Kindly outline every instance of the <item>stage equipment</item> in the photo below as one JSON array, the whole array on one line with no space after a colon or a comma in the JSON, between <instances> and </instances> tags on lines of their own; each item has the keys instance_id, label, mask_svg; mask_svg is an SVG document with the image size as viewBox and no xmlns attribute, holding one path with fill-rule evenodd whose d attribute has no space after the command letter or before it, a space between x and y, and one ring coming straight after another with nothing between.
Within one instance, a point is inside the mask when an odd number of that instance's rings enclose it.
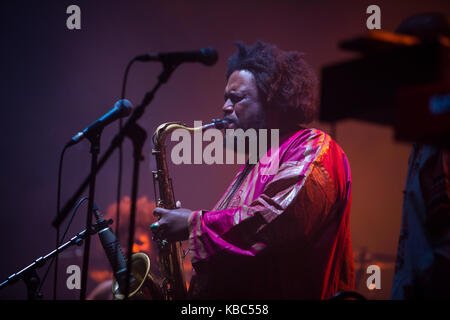
<instances>
[{"instance_id":1,"label":"stage equipment","mask_svg":"<svg viewBox=\"0 0 450 320\"><path fill-rule=\"evenodd\" d=\"M82 183L70 199L66 203L60 212L53 221L52 224L56 229L64 221L72 207L75 205L76 199L80 197L89 184L91 190L94 190L95 183L91 183L94 179L98 172L104 165L115 149L120 147L125 137L129 137L132 141L133 145L133 172L131 196L131 202L129 231L127 262L127 270L131 270L132 259L131 259L134 236L135 219L137 195L138 189L139 163L143 160L142 152L142 148L147 135L144 129L140 127L137 123L144 113L147 106L153 99L155 94L162 84L166 83L173 72L181 62L179 61L171 61L170 59L162 61L163 70L158 77L158 81L152 90L148 91L145 95L140 105L136 107L120 131L114 138L111 144L97 163L94 154L98 153L98 148L91 147L91 152L93 152L93 160L91 162L91 169L89 175ZM80 294L81 301L85 299L86 278L88 264L83 262L82 287ZM125 300L128 296L129 290L130 279L126 279ZM85 249L84 261L88 261L88 253ZM89 199L93 199L93 192L90 191ZM94 136L93 141L98 140L99 135ZM89 204L89 209L94 207ZM131 274L127 272L127 277ZM216 62L215 61L209 64L210 65ZM89 223L89 214L87 224ZM136 56L133 60L137 60ZM87 243L85 247L89 247Z\"/></svg>"},{"instance_id":2,"label":"stage equipment","mask_svg":"<svg viewBox=\"0 0 450 320\"><path fill-rule=\"evenodd\" d=\"M172 52L166 52L146 54L140 55L136 57L136 60L143 62L160 61L164 63L175 64L177 65L182 63L189 62L198 62L208 66L214 65L218 59L218 55L215 49L208 47L202 48L204 49L194 51Z\"/></svg>"},{"instance_id":3,"label":"stage equipment","mask_svg":"<svg viewBox=\"0 0 450 320\"><path fill-rule=\"evenodd\" d=\"M150 273L150 259L145 253L134 253L132 257L130 280L130 291L129 298L136 300L146 299L160 300L164 298L160 294L160 290L154 278ZM125 256L122 251L118 240L110 227L107 225L98 232L99 238L112 268L114 275L112 287L114 298L118 300L124 299L125 286L127 265ZM105 221L98 209L98 207L94 205L94 213L96 218L97 224L102 225Z\"/></svg>"},{"instance_id":4,"label":"stage equipment","mask_svg":"<svg viewBox=\"0 0 450 320\"><path fill-rule=\"evenodd\" d=\"M105 221L104 219L96 224L91 225L91 233L86 231L90 229L85 229L74 236L68 241L44 256L38 258L32 263L23 269L9 276L4 282L0 283L0 289L2 289L17 282L18 280L23 279L27 288L27 298L30 300L35 300L42 299L42 295L39 291L40 283L40 279L35 269L41 268L50 259L58 255L66 249L74 245L81 246L84 240L90 238L90 236L96 233L112 224L112 220Z\"/></svg>"},{"instance_id":5,"label":"stage equipment","mask_svg":"<svg viewBox=\"0 0 450 320\"><path fill-rule=\"evenodd\" d=\"M356 119L393 127L396 140L449 144L450 137L450 41L444 37L430 41L424 41L412 36L379 31L373 31L365 35L340 43L341 48L357 52L362 56L353 60L324 67L322 73L320 120L326 122L333 122L345 119Z\"/></svg>"},{"instance_id":6,"label":"stage equipment","mask_svg":"<svg viewBox=\"0 0 450 320\"><path fill-rule=\"evenodd\" d=\"M104 115L84 129L84 130L76 134L67 144L67 147L78 143L84 139L91 137L95 135L105 127L112 122L116 120L121 118L126 117L131 113L132 109L132 105L130 101L124 99L116 102L113 108Z\"/></svg>"}]
</instances>

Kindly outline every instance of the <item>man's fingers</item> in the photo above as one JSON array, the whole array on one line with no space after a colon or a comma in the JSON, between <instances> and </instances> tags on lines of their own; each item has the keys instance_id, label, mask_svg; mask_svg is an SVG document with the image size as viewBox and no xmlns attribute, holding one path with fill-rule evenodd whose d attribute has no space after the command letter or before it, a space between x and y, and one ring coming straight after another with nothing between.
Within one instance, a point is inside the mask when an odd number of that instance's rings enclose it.
<instances>
[{"instance_id":1,"label":"man's fingers","mask_svg":"<svg viewBox=\"0 0 450 320\"><path fill-rule=\"evenodd\" d=\"M163 208L158 207L156 208L155 208L153 212L154 216L158 217L159 218L163 216L168 210Z\"/></svg>"},{"instance_id":2,"label":"man's fingers","mask_svg":"<svg viewBox=\"0 0 450 320\"><path fill-rule=\"evenodd\" d=\"M152 232L156 233L157 231L160 227L159 221L157 221L151 225L150 228Z\"/></svg>"},{"instance_id":3,"label":"man's fingers","mask_svg":"<svg viewBox=\"0 0 450 320\"><path fill-rule=\"evenodd\" d=\"M150 228L154 235L155 235L159 238L163 238L163 233L165 230L167 226L163 219L162 219L153 223L150 227Z\"/></svg>"},{"instance_id":4,"label":"man's fingers","mask_svg":"<svg viewBox=\"0 0 450 320\"><path fill-rule=\"evenodd\" d=\"M176 201L176 206L177 208L181 208L181 201Z\"/></svg>"}]
</instances>

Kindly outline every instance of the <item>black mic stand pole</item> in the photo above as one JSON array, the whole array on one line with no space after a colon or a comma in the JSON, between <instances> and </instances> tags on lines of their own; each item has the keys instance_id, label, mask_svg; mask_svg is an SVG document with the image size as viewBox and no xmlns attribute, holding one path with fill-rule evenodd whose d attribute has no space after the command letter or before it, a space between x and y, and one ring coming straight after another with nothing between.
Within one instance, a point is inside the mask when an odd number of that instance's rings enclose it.
<instances>
[{"instance_id":1,"label":"black mic stand pole","mask_svg":"<svg viewBox=\"0 0 450 320\"><path fill-rule=\"evenodd\" d=\"M138 189L139 173L140 163L143 159L142 150L144 143L147 137L146 131L136 123L127 130L126 135L132 140L133 146L133 159L134 157L133 167L131 201L128 244L127 255L127 269L125 287L124 295L126 300L127 300L130 293L130 282L132 270L131 266L132 264L132 250L134 242L135 221L136 213L136 208ZM166 83L172 73L178 65L176 64L163 63L164 69L158 78L158 84ZM158 86L152 91L156 91Z\"/></svg>"},{"instance_id":2,"label":"black mic stand pole","mask_svg":"<svg viewBox=\"0 0 450 320\"><path fill-rule=\"evenodd\" d=\"M128 246L127 253L127 269L125 287L125 299L128 299L130 289L131 269L131 260L134 239L136 208L138 189L140 163L144 158L142 154L142 149L145 141L147 137L146 131L137 124L136 124L128 130L127 135L132 141L133 145L133 169L132 180L131 203L130 213L129 230Z\"/></svg>"},{"instance_id":3,"label":"black mic stand pole","mask_svg":"<svg viewBox=\"0 0 450 320\"><path fill-rule=\"evenodd\" d=\"M83 262L81 280L80 300L86 300L87 282L88 270L89 266L90 246L90 242L91 238L87 236L84 247ZM102 130L98 131L88 137L91 144L90 153L91 151L91 172L97 172L98 155L100 151L100 139ZM95 190L96 178L96 174L90 175L89 184L88 209L86 221L86 230L91 230L92 224L92 220L94 204Z\"/></svg>"}]
</instances>

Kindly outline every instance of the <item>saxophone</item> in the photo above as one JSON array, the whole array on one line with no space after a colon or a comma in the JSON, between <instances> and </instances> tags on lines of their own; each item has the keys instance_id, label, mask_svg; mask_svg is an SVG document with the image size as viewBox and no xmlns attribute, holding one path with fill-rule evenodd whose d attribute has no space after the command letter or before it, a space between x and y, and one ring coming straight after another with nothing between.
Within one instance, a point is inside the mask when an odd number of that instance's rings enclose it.
<instances>
[{"instance_id":1,"label":"saxophone","mask_svg":"<svg viewBox=\"0 0 450 320\"><path fill-rule=\"evenodd\" d=\"M187 298L187 291L182 258L183 258L181 243L169 243L162 239L154 238L159 250L158 255L162 279L160 283L150 272L150 260L147 254L141 252L132 254L131 260L131 274L129 299L138 300L182 300ZM157 128L153 136L153 142L154 146L152 153L156 159L157 170L152 172L156 200L156 182L158 183L159 191L159 197L156 202L156 206L168 209L176 209L176 203L170 176L169 178L166 156L165 140L170 133L177 129L184 129L191 132L213 128L223 129L228 120L220 119L213 119L211 123L198 127L190 128L178 122L170 122L162 124ZM120 287L118 282L114 277L112 286L114 298L120 300L124 299L124 295L119 291ZM126 259L120 251L123 260Z\"/></svg>"},{"instance_id":2,"label":"saxophone","mask_svg":"<svg viewBox=\"0 0 450 320\"><path fill-rule=\"evenodd\" d=\"M157 206L167 209L176 209L176 202L174 196L173 187L168 172L165 143L167 136L176 129L184 129L191 132L213 128L222 129L227 122L226 120L218 119L214 119L211 123L198 127L190 128L178 122L170 122L161 124L156 130L153 136L153 142L154 146L152 153L156 159L157 170L152 172L154 185L158 182L159 192L159 198L156 203ZM181 300L187 298L187 292L182 261L183 255L181 244L180 242L174 243L167 243L167 241L159 239L155 239L159 249L159 261L162 278L161 291L165 300ZM156 198L156 185L155 187L155 200Z\"/></svg>"}]
</instances>

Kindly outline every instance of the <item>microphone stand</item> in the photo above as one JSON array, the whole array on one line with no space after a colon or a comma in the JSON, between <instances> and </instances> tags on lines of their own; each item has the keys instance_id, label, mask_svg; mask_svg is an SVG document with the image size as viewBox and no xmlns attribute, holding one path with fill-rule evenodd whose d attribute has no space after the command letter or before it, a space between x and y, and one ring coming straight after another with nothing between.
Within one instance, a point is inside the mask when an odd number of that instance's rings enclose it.
<instances>
[{"instance_id":1,"label":"microphone stand","mask_svg":"<svg viewBox=\"0 0 450 320\"><path fill-rule=\"evenodd\" d=\"M4 282L0 283L0 290L15 283L21 279L23 279L27 288L27 298L30 300L35 300L42 299L43 295L38 290L40 283L40 279L35 270L45 265L46 262L56 255L68 248L74 245L81 246L84 239L90 239L90 236L107 227L112 223L112 219L95 224L91 226L91 232L87 232L86 229L78 233L65 243L63 244L46 255L38 258L32 263L23 269L9 276Z\"/></svg>"},{"instance_id":2,"label":"microphone stand","mask_svg":"<svg viewBox=\"0 0 450 320\"><path fill-rule=\"evenodd\" d=\"M127 269L125 287L125 299L128 299L130 287L131 271L131 261L132 251L134 239L136 208L138 188L140 162L144 159L142 155L142 149L145 141L147 137L147 132L136 123L129 131L127 135L132 140L133 144L133 156L134 160L133 165L132 184L131 201L130 215L129 230L128 247L127 252Z\"/></svg>"},{"instance_id":3,"label":"microphone stand","mask_svg":"<svg viewBox=\"0 0 450 320\"><path fill-rule=\"evenodd\" d=\"M133 167L132 184L131 201L128 244L127 255L127 267L125 287L124 295L125 294L124 300L128 300L130 292L131 267L132 263L132 251L134 240L136 209L140 164L143 159L142 150L144 143L147 137L146 131L135 122L134 125L130 127L126 134L132 140L133 146ZM158 78L158 83L152 91L152 97L161 84L167 82L171 74L178 65L178 64L163 63L164 69Z\"/></svg>"},{"instance_id":4,"label":"microphone stand","mask_svg":"<svg viewBox=\"0 0 450 320\"><path fill-rule=\"evenodd\" d=\"M87 282L88 270L89 266L90 242L90 237L88 237L85 242L84 248L83 261L81 281L80 300L86 300ZM101 129L96 132L88 137L91 144L90 152L91 154L91 172L97 172L98 155L100 151L100 140L102 129ZM95 190L96 179L96 175L91 175L89 181L89 190L88 205L86 221L86 230L90 230L92 225L92 220L94 204Z\"/></svg>"},{"instance_id":5,"label":"microphone stand","mask_svg":"<svg viewBox=\"0 0 450 320\"><path fill-rule=\"evenodd\" d=\"M141 153L142 145L146 138L142 133L143 129L137 125L137 121L142 117L148 104L152 101L156 92L162 84L166 83L172 73L179 64L172 64L165 62L163 65L163 70L158 77L158 81L151 91L146 93L140 105L136 107L127 121L120 131L114 138L110 145L98 162L95 167L92 167L88 177L82 183L73 196L66 203L58 216L53 220L52 225L57 228L64 220L74 206L77 200L91 182L93 177L97 174L111 156L114 150L120 146L127 135L133 141L135 135L139 137L137 142L134 142L135 147L134 155L135 153L133 178L132 201L130 216L130 234L128 248L132 248L134 239L130 236L134 236L134 220L136 209L136 203L138 184L139 162L142 157ZM127 265L130 261L131 249L127 251L128 260ZM127 272L127 278L129 279L130 272ZM91 201L91 196L88 197ZM82 271L87 272L87 270Z\"/></svg>"}]
</instances>

